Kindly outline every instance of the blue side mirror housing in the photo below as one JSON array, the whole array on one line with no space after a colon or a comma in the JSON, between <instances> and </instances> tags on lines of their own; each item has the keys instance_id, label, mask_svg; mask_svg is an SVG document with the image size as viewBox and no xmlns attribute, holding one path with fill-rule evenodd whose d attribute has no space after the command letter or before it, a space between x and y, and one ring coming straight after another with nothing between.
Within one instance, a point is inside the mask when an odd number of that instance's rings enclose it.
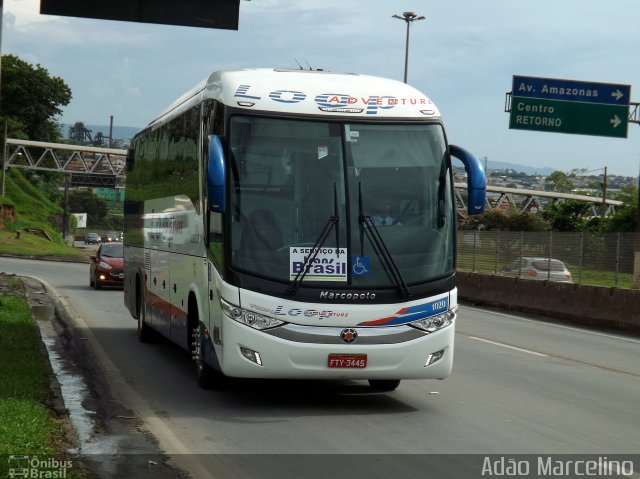
<instances>
[{"instance_id":1,"label":"blue side mirror housing","mask_svg":"<svg viewBox=\"0 0 640 479\"><path fill-rule=\"evenodd\" d=\"M222 144L219 135L209 135L208 140L207 182L208 196L208 210L221 213L225 211L226 205L226 189L225 185L226 173L226 164Z\"/></svg>"},{"instance_id":2,"label":"blue side mirror housing","mask_svg":"<svg viewBox=\"0 0 640 479\"><path fill-rule=\"evenodd\" d=\"M486 193L486 175L482 165L478 158L463 148L453 145L449 145L449 150L451 155L461 160L464 165L467 175L467 186L468 192L467 207L469 215L476 215L484 212Z\"/></svg>"},{"instance_id":3,"label":"blue side mirror housing","mask_svg":"<svg viewBox=\"0 0 640 479\"><path fill-rule=\"evenodd\" d=\"M487 191L487 177L480 161L471 153L463 148L453 145L449 145L449 153L459 159L464 164L464 168L467 173L467 210L470 215L478 215L484 212L484 208Z\"/></svg>"}]
</instances>

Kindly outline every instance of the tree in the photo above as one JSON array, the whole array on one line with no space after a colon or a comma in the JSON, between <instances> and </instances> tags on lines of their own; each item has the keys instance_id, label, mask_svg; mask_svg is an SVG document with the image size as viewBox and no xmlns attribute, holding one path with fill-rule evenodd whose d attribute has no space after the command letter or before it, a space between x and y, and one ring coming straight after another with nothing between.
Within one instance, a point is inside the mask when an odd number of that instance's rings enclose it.
<instances>
[{"instance_id":1,"label":"tree","mask_svg":"<svg viewBox=\"0 0 640 479\"><path fill-rule=\"evenodd\" d=\"M519 211L515 208L511 208L506 210L496 209L491 209L480 215L475 216L471 216L460 222L459 229L474 230L479 229L488 230L511 231L546 231L550 229L549 223L539 216L526 211Z\"/></svg>"},{"instance_id":2,"label":"tree","mask_svg":"<svg viewBox=\"0 0 640 479\"><path fill-rule=\"evenodd\" d=\"M555 171L545 179L545 190L550 191L570 193L573 189L573 183L568 175L563 172L559 171Z\"/></svg>"},{"instance_id":3,"label":"tree","mask_svg":"<svg viewBox=\"0 0 640 479\"><path fill-rule=\"evenodd\" d=\"M3 55L1 68L2 78L0 97L0 120L7 121L9 137L50 142L59 142L62 137L59 127L53 118L62 113L61 107L68 105L72 97L70 88L61 78L49 75L48 71L40 65L34 66L13 55Z\"/></svg>"},{"instance_id":4,"label":"tree","mask_svg":"<svg viewBox=\"0 0 640 479\"><path fill-rule=\"evenodd\" d=\"M638 201L638 193L639 195L638 186L634 183L624 185L619 192L615 194L613 199L624 202L624 207L637 207Z\"/></svg>"},{"instance_id":5,"label":"tree","mask_svg":"<svg viewBox=\"0 0 640 479\"><path fill-rule=\"evenodd\" d=\"M32 170L23 170L22 173L25 178L48 198L52 203L60 204L63 197L64 189L64 175L60 173L55 172Z\"/></svg>"},{"instance_id":6,"label":"tree","mask_svg":"<svg viewBox=\"0 0 640 479\"><path fill-rule=\"evenodd\" d=\"M96 197L91 190L75 190L69 192L68 199L69 211L73 213L87 213L87 227L95 227L103 223L107 214L108 210L106 201Z\"/></svg>"},{"instance_id":7,"label":"tree","mask_svg":"<svg viewBox=\"0 0 640 479\"><path fill-rule=\"evenodd\" d=\"M584 231L588 222L586 218L590 215L592 207L590 203L573 200L567 200L553 203L543 211L543 218L550 222L551 226L554 231Z\"/></svg>"},{"instance_id":8,"label":"tree","mask_svg":"<svg viewBox=\"0 0 640 479\"><path fill-rule=\"evenodd\" d=\"M616 210L614 214L607 217L603 220L602 230L609 232L635 232L636 228L638 201L638 187L634 184L629 184L624 186L614 199L623 201L624 205Z\"/></svg>"}]
</instances>

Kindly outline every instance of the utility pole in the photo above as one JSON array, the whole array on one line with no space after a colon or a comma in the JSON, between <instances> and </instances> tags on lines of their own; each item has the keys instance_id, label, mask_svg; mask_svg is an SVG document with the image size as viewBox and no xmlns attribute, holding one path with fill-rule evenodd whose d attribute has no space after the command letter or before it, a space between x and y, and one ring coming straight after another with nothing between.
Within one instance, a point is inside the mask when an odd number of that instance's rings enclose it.
<instances>
[{"instance_id":1,"label":"utility pole","mask_svg":"<svg viewBox=\"0 0 640 479\"><path fill-rule=\"evenodd\" d=\"M111 148L112 146L113 127L113 115L111 115L110 118L110 124L109 135L108 148Z\"/></svg>"},{"instance_id":2,"label":"utility pole","mask_svg":"<svg viewBox=\"0 0 640 479\"><path fill-rule=\"evenodd\" d=\"M634 243L634 288L640 289L640 170L639 168L638 183L637 182L638 190L638 197L636 215L636 223Z\"/></svg>"},{"instance_id":3,"label":"utility pole","mask_svg":"<svg viewBox=\"0 0 640 479\"><path fill-rule=\"evenodd\" d=\"M602 199L602 209L601 216L603 219L606 215L607 209L606 201L607 189L607 168L605 165L604 170L603 186Z\"/></svg>"},{"instance_id":4,"label":"utility pole","mask_svg":"<svg viewBox=\"0 0 640 479\"><path fill-rule=\"evenodd\" d=\"M64 185L63 208L63 240L66 245L67 243L67 237L70 231L69 224L68 201L68 192L70 180L70 174L64 174Z\"/></svg>"},{"instance_id":5,"label":"utility pole","mask_svg":"<svg viewBox=\"0 0 640 479\"><path fill-rule=\"evenodd\" d=\"M404 77L404 83L407 83L408 66L409 44L409 38L410 24L414 21L419 20L423 20L427 17L419 16L413 12L403 12L402 16L393 14L392 18L400 19L406 22L406 39L405 54Z\"/></svg>"},{"instance_id":6,"label":"utility pole","mask_svg":"<svg viewBox=\"0 0 640 479\"><path fill-rule=\"evenodd\" d=\"M5 179L7 173L6 168L6 156L7 150L6 146L7 132L7 122L5 119L4 138L3 158L2 165L2 179L1 196L4 196L5 192L5 187L6 177ZM2 57L1 53L2 35L2 26L4 17L3 14L3 0L0 0L0 80L2 76L1 71L1 65ZM0 83L0 90L1 88L1 81Z\"/></svg>"},{"instance_id":7,"label":"utility pole","mask_svg":"<svg viewBox=\"0 0 640 479\"><path fill-rule=\"evenodd\" d=\"M5 119L4 132L4 140L3 138L4 146L3 150L2 173L2 184L0 196L4 196L5 194L6 177L7 171L7 142L6 142L8 131L8 123Z\"/></svg>"}]
</instances>

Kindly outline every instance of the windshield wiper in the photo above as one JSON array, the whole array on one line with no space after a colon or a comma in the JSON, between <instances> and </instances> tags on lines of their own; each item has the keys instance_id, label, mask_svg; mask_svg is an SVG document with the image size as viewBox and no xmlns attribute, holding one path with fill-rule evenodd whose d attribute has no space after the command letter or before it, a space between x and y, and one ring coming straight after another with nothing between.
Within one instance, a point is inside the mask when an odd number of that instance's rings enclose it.
<instances>
[{"instance_id":1,"label":"windshield wiper","mask_svg":"<svg viewBox=\"0 0 640 479\"><path fill-rule=\"evenodd\" d=\"M326 241L332 228L335 227L336 241L336 254L339 258L340 243L339 242L339 227L338 229L339 217L337 195L337 187L335 182L334 184L334 214L330 216L320 234L311 249L312 253L307 257L300 270L287 290L287 294L293 295L298 289L315 260L320 250Z\"/></svg>"},{"instance_id":2,"label":"windshield wiper","mask_svg":"<svg viewBox=\"0 0 640 479\"><path fill-rule=\"evenodd\" d=\"M364 255L364 234L366 234L373 245L375 253L381 258L386 268L397 288L399 293L404 299L411 295L408 287L394 259L379 232L372 217L364 213L362 190L360 182L359 184L359 211L360 237L360 256Z\"/></svg>"}]
</instances>

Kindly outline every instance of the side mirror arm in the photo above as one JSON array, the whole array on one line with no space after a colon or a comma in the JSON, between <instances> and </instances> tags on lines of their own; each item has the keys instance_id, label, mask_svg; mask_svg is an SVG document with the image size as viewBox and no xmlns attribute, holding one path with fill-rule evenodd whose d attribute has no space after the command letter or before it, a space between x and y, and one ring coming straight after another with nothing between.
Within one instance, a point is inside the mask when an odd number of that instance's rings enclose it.
<instances>
[{"instance_id":1,"label":"side mirror arm","mask_svg":"<svg viewBox=\"0 0 640 479\"><path fill-rule=\"evenodd\" d=\"M467 175L467 187L468 191L467 198L467 207L469 215L476 215L484 212L486 196L486 175L482 165L478 158L463 148L453 145L449 145L449 149L450 155L459 159L464 165Z\"/></svg>"}]
</instances>

